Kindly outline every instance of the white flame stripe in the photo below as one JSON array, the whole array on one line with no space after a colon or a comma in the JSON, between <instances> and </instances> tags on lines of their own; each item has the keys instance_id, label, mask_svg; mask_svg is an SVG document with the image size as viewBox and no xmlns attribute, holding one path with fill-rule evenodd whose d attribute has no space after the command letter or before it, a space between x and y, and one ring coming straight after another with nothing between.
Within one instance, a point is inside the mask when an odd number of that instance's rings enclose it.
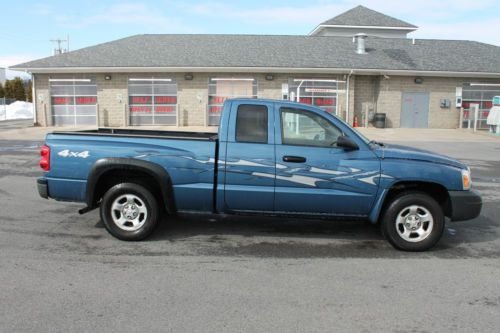
<instances>
[{"instance_id":1,"label":"white flame stripe","mask_svg":"<svg viewBox=\"0 0 500 333\"><path fill-rule=\"evenodd\" d=\"M258 177L275 178L275 176L277 180L282 180L300 184L307 185L313 187L317 187L316 182L321 181L325 181L327 180L317 178L299 175L286 176L282 176L271 174L256 172L255 172L251 174Z\"/></svg>"}]
</instances>

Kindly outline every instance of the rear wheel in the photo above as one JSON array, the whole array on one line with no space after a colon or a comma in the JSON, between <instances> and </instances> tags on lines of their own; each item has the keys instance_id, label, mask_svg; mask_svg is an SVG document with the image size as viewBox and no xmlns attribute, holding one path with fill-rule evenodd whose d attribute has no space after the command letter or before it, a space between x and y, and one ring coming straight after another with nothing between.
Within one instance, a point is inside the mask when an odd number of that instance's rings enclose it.
<instances>
[{"instance_id":1,"label":"rear wheel","mask_svg":"<svg viewBox=\"0 0 500 333\"><path fill-rule=\"evenodd\" d=\"M445 223L443 211L439 203L427 194L419 192L407 192L399 195L392 199L382 217L381 226L382 232L387 240L397 249L408 251L424 251L433 247L439 240L443 233Z\"/></svg>"},{"instance_id":2,"label":"rear wheel","mask_svg":"<svg viewBox=\"0 0 500 333\"><path fill-rule=\"evenodd\" d=\"M144 239L152 233L158 223L159 215L158 203L154 195L146 188L140 185L132 183L121 183L110 188L105 194L101 203L100 212L101 218L108 232L118 239L130 241L136 241Z\"/></svg>"}]
</instances>

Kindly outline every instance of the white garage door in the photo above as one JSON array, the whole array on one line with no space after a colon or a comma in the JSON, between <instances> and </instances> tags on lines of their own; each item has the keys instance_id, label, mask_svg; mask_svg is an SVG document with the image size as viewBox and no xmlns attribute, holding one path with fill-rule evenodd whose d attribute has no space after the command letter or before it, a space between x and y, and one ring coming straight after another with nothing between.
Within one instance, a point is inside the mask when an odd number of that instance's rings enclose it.
<instances>
[{"instance_id":1,"label":"white garage door","mask_svg":"<svg viewBox=\"0 0 500 333\"><path fill-rule=\"evenodd\" d=\"M149 77L139 76L141 77L132 77L128 79L129 99L130 125L177 125L177 84L174 78L153 76Z\"/></svg>"},{"instance_id":2,"label":"white garage door","mask_svg":"<svg viewBox=\"0 0 500 333\"><path fill-rule=\"evenodd\" d=\"M97 103L97 90L95 78L49 78L50 87L52 114L52 121L55 126L78 125L96 125Z\"/></svg>"}]
</instances>

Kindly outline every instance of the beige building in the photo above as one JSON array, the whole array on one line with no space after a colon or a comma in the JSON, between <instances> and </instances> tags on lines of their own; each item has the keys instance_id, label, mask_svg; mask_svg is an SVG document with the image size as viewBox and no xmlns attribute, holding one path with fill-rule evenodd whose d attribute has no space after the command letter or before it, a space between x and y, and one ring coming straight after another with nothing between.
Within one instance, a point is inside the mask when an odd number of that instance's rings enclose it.
<instances>
[{"instance_id":1,"label":"beige building","mask_svg":"<svg viewBox=\"0 0 500 333\"><path fill-rule=\"evenodd\" d=\"M486 119L493 96L500 95L500 47L471 41L427 40L408 38L407 34L417 30L416 26L363 7L359 6L318 25L308 36L250 35L138 35L14 66L15 70L24 70L33 74L36 105L36 122L43 126L59 126L89 124L106 127L161 125L170 126L217 126L224 99L235 97L285 99L315 105L352 123L355 116L360 125L369 124L377 112L386 116L386 127L458 128L462 107L466 112L472 103L480 104L480 119Z\"/></svg>"}]
</instances>

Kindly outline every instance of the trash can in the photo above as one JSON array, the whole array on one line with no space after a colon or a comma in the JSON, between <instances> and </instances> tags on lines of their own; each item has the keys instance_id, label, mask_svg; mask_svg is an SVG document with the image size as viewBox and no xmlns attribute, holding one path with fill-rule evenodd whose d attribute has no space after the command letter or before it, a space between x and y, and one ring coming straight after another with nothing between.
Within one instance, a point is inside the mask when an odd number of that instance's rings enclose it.
<instances>
[{"instance_id":1,"label":"trash can","mask_svg":"<svg viewBox=\"0 0 500 333\"><path fill-rule=\"evenodd\" d=\"M374 118L374 126L377 128L385 128L386 116L386 114L384 113L375 113Z\"/></svg>"}]
</instances>

